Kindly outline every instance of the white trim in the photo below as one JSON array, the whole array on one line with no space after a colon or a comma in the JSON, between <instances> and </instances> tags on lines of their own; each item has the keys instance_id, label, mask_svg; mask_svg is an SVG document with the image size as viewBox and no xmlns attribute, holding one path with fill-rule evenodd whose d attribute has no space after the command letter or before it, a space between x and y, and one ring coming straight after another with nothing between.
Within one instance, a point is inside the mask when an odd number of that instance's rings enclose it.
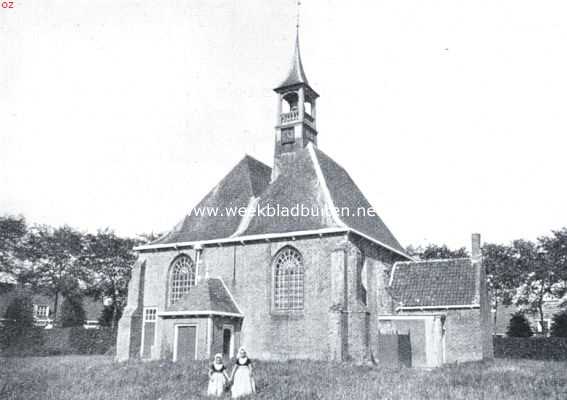
<instances>
[{"instance_id":1,"label":"white trim","mask_svg":"<svg viewBox=\"0 0 567 400\"><path fill-rule=\"evenodd\" d=\"M396 311L403 310L424 310L437 309L441 310L446 309L471 309L480 308L480 304L471 304L467 305L451 305L429 306L402 306L396 307Z\"/></svg>"},{"instance_id":2,"label":"white trim","mask_svg":"<svg viewBox=\"0 0 567 400\"><path fill-rule=\"evenodd\" d=\"M424 263L431 263L444 262L463 261L467 260L471 261L471 257L460 257L458 258L447 258L441 259L443 258L435 259L416 260L412 261L398 261L394 264L403 264Z\"/></svg>"},{"instance_id":3,"label":"white trim","mask_svg":"<svg viewBox=\"0 0 567 400\"><path fill-rule=\"evenodd\" d=\"M244 314L242 311L242 310L238 304L222 278L219 277L215 279L219 279L223 285L223 286L228 294L229 294L230 298L236 307L240 315L241 313L242 317Z\"/></svg>"},{"instance_id":4,"label":"white trim","mask_svg":"<svg viewBox=\"0 0 567 400\"><path fill-rule=\"evenodd\" d=\"M360 236L393 252L406 258L411 258L405 263L416 262L414 258L359 231L348 227L343 228L325 228L313 230L288 232L284 233L263 234L249 235L236 237L232 237L202 241L196 241L162 244L137 246L132 249L138 251L148 250L171 249L169 248L180 249L183 247L189 247L202 246L210 244L237 243L243 244L246 241L264 240L317 235L341 233L353 233Z\"/></svg>"},{"instance_id":5,"label":"white trim","mask_svg":"<svg viewBox=\"0 0 567 400\"><path fill-rule=\"evenodd\" d=\"M165 316L206 316L213 315L233 317L237 317L244 318L244 315L237 313L233 313L217 311L209 310L202 311L163 311L158 313L157 315L162 317Z\"/></svg>"},{"instance_id":6,"label":"white trim","mask_svg":"<svg viewBox=\"0 0 567 400\"><path fill-rule=\"evenodd\" d=\"M241 219L239 225L234 233L229 237L236 237L242 233L248 228L249 224L252 219L254 215L253 209L256 209L258 202L260 198L252 196L249 201L247 206L246 213Z\"/></svg>"},{"instance_id":7,"label":"white trim","mask_svg":"<svg viewBox=\"0 0 567 400\"><path fill-rule=\"evenodd\" d=\"M230 340L229 351L229 358L232 358L234 355L235 347L234 326L235 325L223 324L222 330L223 344L223 348L224 346L224 330L226 329L230 330L231 334Z\"/></svg>"},{"instance_id":8,"label":"white trim","mask_svg":"<svg viewBox=\"0 0 567 400\"><path fill-rule=\"evenodd\" d=\"M408 263L415 262L414 258L379 241L357 230L350 228L348 230L353 233L358 235L385 248L406 258L410 258L410 261L405 261Z\"/></svg>"},{"instance_id":9,"label":"white trim","mask_svg":"<svg viewBox=\"0 0 567 400\"><path fill-rule=\"evenodd\" d=\"M184 324L178 324L174 325L174 342L173 357L173 361L176 362L177 361L178 341L178 335L179 327L195 327L195 358L193 359L197 360L198 337L198 324L188 324L182 323Z\"/></svg>"},{"instance_id":10,"label":"white trim","mask_svg":"<svg viewBox=\"0 0 567 400\"><path fill-rule=\"evenodd\" d=\"M325 178L323 174L320 166L319 161L315 153L312 143L308 143L307 148L314 166L315 171L323 192L324 196L326 199L327 205L330 209L331 214L336 223L341 226L346 228L347 226L341 219L338 214L336 209Z\"/></svg>"},{"instance_id":11,"label":"white trim","mask_svg":"<svg viewBox=\"0 0 567 400\"><path fill-rule=\"evenodd\" d=\"M136 246L132 249L136 251L147 250L167 249L171 248L179 249L182 247L188 247L203 246L209 244L236 243L240 243L247 241L282 238L297 236L309 236L321 234L344 233L350 230L346 228L322 228L322 229L281 233L248 235L237 237L230 237L226 238L201 241L195 241L161 244Z\"/></svg>"},{"instance_id":12,"label":"white trim","mask_svg":"<svg viewBox=\"0 0 567 400\"><path fill-rule=\"evenodd\" d=\"M390 277L388 287L392 287L393 280L396 268L397 263L394 263L393 267L392 268L392 272L391 270Z\"/></svg>"}]
</instances>

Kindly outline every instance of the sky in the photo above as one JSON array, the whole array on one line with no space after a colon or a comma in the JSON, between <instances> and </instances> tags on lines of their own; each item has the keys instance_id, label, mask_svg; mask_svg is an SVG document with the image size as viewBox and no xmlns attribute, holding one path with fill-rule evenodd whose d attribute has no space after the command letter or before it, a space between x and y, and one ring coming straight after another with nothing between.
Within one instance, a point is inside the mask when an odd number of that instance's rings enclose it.
<instances>
[{"instance_id":1,"label":"sky","mask_svg":"<svg viewBox=\"0 0 567 400\"><path fill-rule=\"evenodd\" d=\"M108 227L123 235L166 231L175 225L246 153L272 166L277 97L272 90L286 77L295 41L296 5L294 0L15 0L13 9L0 9L0 214L23 214L30 223L73 226L86 232ZM468 246L471 232L481 232L484 241L506 243L518 238L533 239L567 225L566 143L567 123L567 5L566 1L484 0L415 0L367 1L303 0L301 7L301 47L303 62L310 84L321 96L317 103L318 148L342 164L402 244L445 243L452 247Z\"/></svg>"}]
</instances>

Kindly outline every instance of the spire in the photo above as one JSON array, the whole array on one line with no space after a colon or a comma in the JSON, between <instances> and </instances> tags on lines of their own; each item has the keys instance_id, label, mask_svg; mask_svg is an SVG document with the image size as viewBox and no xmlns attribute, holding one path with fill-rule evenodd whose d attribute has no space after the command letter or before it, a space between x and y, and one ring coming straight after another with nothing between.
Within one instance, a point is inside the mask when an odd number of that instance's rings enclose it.
<instances>
[{"instance_id":1,"label":"spire","mask_svg":"<svg viewBox=\"0 0 567 400\"><path fill-rule=\"evenodd\" d=\"M294 52L291 64L287 78L278 86L278 89L298 84L304 84L308 85L308 81L302 64L300 51L299 36L299 22L297 28L295 46Z\"/></svg>"}]
</instances>

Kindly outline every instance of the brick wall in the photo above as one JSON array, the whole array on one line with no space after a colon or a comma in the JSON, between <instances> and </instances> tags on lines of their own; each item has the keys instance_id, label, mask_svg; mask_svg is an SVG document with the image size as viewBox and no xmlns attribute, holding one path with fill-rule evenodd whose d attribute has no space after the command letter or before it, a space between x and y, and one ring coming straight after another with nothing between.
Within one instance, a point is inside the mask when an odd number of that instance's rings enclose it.
<instances>
[{"instance_id":1,"label":"brick wall","mask_svg":"<svg viewBox=\"0 0 567 400\"><path fill-rule=\"evenodd\" d=\"M480 360L483 358L482 338L480 312L478 308L474 309L436 310L435 313L446 314L445 327L445 360L447 363ZM431 311L404 311L399 313L399 315L418 315L431 314Z\"/></svg>"},{"instance_id":2,"label":"brick wall","mask_svg":"<svg viewBox=\"0 0 567 400\"><path fill-rule=\"evenodd\" d=\"M205 247L202 251L198 268L198 280L206 276L222 278L245 315L238 338L239 344L246 347L252 358L273 359L305 358L326 360L335 359L350 359L359 360L371 358L370 347L377 339L376 315L390 312L392 305L386 290L388 272L394 260L392 254L369 242L339 235L286 240ZM302 254L305 268L305 287L304 312L293 314L281 314L272 309L273 258L284 246L292 246ZM140 260L145 262L145 279L138 306L128 304L140 314L143 307L158 307L158 312L166 309L168 273L173 260L181 254L186 254L196 261L195 250L168 250L141 254ZM151 358L160 358L171 356L173 347L173 326L171 320L158 318L156 325L156 346ZM358 292L357 273L360 268L359 262L364 262L367 305L362 303ZM216 332L213 339L213 353L219 350ZM131 326L131 336L141 336L141 332L134 331L139 324ZM337 304L337 297L342 302L346 300L347 304ZM135 314L129 321L136 321ZM333 266L334 259L339 263Z\"/></svg>"}]
</instances>

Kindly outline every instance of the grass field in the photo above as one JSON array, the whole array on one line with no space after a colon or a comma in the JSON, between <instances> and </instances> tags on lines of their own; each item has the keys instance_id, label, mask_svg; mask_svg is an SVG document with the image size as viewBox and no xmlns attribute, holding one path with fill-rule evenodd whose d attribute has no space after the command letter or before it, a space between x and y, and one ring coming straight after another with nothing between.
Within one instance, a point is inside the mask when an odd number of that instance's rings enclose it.
<instances>
[{"instance_id":1,"label":"grass field","mask_svg":"<svg viewBox=\"0 0 567 400\"><path fill-rule=\"evenodd\" d=\"M508 400L531 399L567 399L567 362L557 362L497 360L493 362L452 365L430 371L411 369L392 369L306 361L274 362L257 362L255 373L258 389L255 399L320 399L324 400L345 399L452 399L489 399ZM84 400L107 399L139 400L204 399L207 382L207 363L183 364L164 362L136 362L119 364L104 356L63 356L38 358L0 358L0 399Z\"/></svg>"}]
</instances>

